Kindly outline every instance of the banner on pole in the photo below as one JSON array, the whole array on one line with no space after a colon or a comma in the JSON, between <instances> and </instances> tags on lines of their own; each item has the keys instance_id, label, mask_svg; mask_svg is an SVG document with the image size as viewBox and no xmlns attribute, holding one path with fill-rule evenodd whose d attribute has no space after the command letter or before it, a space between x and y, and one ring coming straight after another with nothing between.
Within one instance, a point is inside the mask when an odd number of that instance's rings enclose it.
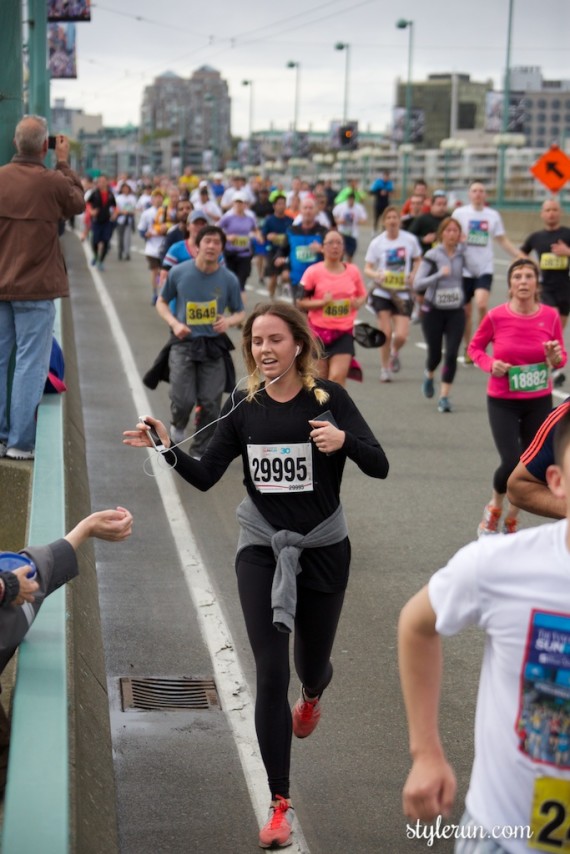
<instances>
[{"instance_id":1,"label":"banner on pole","mask_svg":"<svg viewBox=\"0 0 570 854\"><path fill-rule=\"evenodd\" d=\"M47 22L66 22L91 21L91 0L48 0L47 5Z\"/></svg>"},{"instance_id":2,"label":"banner on pole","mask_svg":"<svg viewBox=\"0 0 570 854\"><path fill-rule=\"evenodd\" d=\"M48 62L51 79L77 79L76 45L76 23L70 23L60 24L52 23L48 25Z\"/></svg>"}]
</instances>

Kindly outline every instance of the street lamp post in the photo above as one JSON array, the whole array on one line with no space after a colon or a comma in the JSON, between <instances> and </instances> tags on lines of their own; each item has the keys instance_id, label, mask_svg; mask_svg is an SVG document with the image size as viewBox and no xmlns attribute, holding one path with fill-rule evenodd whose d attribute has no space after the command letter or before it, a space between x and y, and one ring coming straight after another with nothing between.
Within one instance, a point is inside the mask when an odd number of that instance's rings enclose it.
<instances>
[{"instance_id":1,"label":"street lamp post","mask_svg":"<svg viewBox=\"0 0 570 854\"><path fill-rule=\"evenodd\" d=\"M348 43L338 42L334 46L336 50L345 51L345 73L344 90L343 113L343 123L346 123L348 119L348 103L349 81L350 53L350 46Z\"/></svg>"},{"instance_id":2,"label":"street lamp post","mask_svg":"<svg viewBox=\"0 0 570 854\"><path fill-rule=\"evenodd\" d=\"M249 86L249 125L249 163L253 164L253 140L252 136L253 130L253 90L254 84L253 80L242 80L242 86Z\"/></svg>"},{"instance_id":3,"label":"street lamp post","mask_svg":"<svg viewBox=\"0 0 570 854\"><path fill-rule=\"evenodd\" d=\"M286 63L286 68L293 68L296 70L295 77L295 89L294 110L293 133L293 157L297 157L297 140L298 124L299 104L300 82L300 62L291 60Z\"/></svg>"},{"instance_id":4,"label":"street lamp post","mask_svg":"<svg viewBox=\"0 0 570 854\"><path fill-rule=\"evenodd\" d=\"M408 52L408 68L406 90L406 105L405 128L405 135L404 142L406 146L404 150L404 166L402 186L402 201L405 201L408 177L408 164L409 150L407 147L411 142L411 124L412 102L412 68L413 46L413 21L401 18L395 23L398 29L409 29Z\"/></svg>"},{"instance_id":5,"label":"street lamp post","mask_svg":"<svg viewBox=\"0 0 570 854\"><path fill-rule=\"evenodd\" d=\"M218 139L219 135L218 126L217 102L215 97L208 91L204 96L204 103L209 112L209 138L208 143L212 153L212 169L217 170L219 167L219 148ZM203 143L206 143L205 138Z\"/></svg>"},{"instance_id":6,"label":"street lamp post","mask_svg":"<svg viewBox=\"0 0 570 854\"><path fill-rule=\"evenodd\" d=\"M507 39L506 64L505 68L502 117L502 136L508 134L510 95L510 72L511 52L512 24L514 0L509 0ZM497 195L497 204L500 208L504 202L505 167L506 145L502 142L499 147L499 169Z\"/></svg>"},{"instance_id":7,"label":"street lamp post","mask_svg":"<svg viewBox=\"0 0 570 854\"><path fill-rule=\"evenodd\" d=\"M339 51L345 51L345 75L344 88L343 111L343 117L342 121L345 125L348 120L348 104L349 82L350 52L350 44L342 42L337 42L334 47ZM341 183L343 188L345 184L346 164L345 159L341 159Z\"/></svg>"}]
</instances>

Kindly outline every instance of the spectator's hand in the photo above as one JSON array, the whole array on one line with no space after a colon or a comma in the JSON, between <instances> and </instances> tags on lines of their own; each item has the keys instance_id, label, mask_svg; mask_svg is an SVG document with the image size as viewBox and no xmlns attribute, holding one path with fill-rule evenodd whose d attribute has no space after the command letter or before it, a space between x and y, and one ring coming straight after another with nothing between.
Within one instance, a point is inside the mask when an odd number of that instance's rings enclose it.
<instances>
[{"instance_id":1,"label":"spectator's hand","mask_svg":"<svg viewBox=\"0 0 570 854\"><path fill-rule=\"evenodd\" d=\"M35 597L34 594L39 588L38 582L34 579L28 579L26 573L30 571L30 567L23 566L13 571L13 574L19 579L19 592L17 596L11 603L12 606L20 606L27 602L33 602Z\"/></svg>"},{"instance_id":2,"label":"spectator's hand","mask_svg":"<svg viewBox=\"0 0 570 854\"><path fill-rule=\"evenodd\" d=\"M328 454L333 453L338 450L343 446L345 439L345 432L339 429L327 421L312 420L308 422L313 429L309 436L319 451Z\"/></svg>"},{"instance_id":3,"label":"spectator's hand","mask_svg":"<svg viewBox=\"0 0 570 854\"><path fill-rule=\"evenodd\" d=\"M104 510L93 513L86 520L90 528L90 534L88 535L107 541L120 541L129 537L132 532L133 518L130 512L124 507L118 506L117 508Z\"/></svg>"},{"instance_id":4,"label":"spectator's hand","mask_svg":"<svg viewBox=\"0 0 570 854\"><path fill-rule=\"evenodd\" d=\"M428 822L440 814L447 818L451 811L456 792L456 779L453 771L443 755L439 756L420 757L415 760L404 787L402 797L403 813L410 819Z\"/></svg>"},{"instance_id":5,"label":"spectator's hand","mask_svg":"<svg viewBox=\"0 0 570 854\"><path fill-rule=\"evenodd\" d=\"M511 364L498 359L493 361L491 371L491 375L495 377L501 377L506 375L512 366Z\"/></svg>"},{"instance_id":6,"label":"spectator's hand","mask_svg":"<svg viewBox=\"0 0 570 854\"><path fill-rule=\"evenodd\" d=\"M280 267L284 266L287 262L287 259L284 257L279 257L275 259L273 263L275 267Z\"/></svg>"},{"instance_id":7,"label":"spectator's hand","mask_svg":"<svg viewBox=\"0 0 570 854\"><path fill-rule=\"evenodd\" d=\"M69 156L70 146L69 139L65 136L60 134L55 137L56 141L55 148L55 153L57 162L69 162Z\"/></svg>"}]
</instances>

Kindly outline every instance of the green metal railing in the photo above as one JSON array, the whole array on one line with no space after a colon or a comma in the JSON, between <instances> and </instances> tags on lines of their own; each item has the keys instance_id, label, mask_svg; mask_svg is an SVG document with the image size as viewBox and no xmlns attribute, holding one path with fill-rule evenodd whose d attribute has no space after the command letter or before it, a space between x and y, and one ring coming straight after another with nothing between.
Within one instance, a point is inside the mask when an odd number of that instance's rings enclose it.
<instances>
[{"instance_id":1,"label":"green metal railing","mask_svg":"<svg viewBox=\"0 0 570 854\"><path fill-rule=\"evenodd\" d=\"M46 599L28 634L20 647L16 683L13 696L12 727L1 848L3 854L66 854L69 848L69 762L66 630L66 591L62 588ZM65 499L63 421L63 401L60 395L46 395L39 406L30 518L27 542L37 545L51 542L65 535ZM60 339L60 315L58 306L55 335Z\"/></svg>"}]
</instances>

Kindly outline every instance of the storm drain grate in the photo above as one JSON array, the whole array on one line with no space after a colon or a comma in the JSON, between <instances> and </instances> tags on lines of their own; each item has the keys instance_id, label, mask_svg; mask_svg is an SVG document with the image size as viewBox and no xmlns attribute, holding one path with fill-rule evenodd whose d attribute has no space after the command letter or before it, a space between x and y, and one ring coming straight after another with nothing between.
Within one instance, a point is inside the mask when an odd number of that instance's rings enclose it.
<instances>
[{"instance_id":1,"label":"storm drain grate","mask_svg":"<svg viewBox=\"0 0 570 854\"><path fill-rule=\"evenodd\" d=\"M165 678L134 678L124 677L120 679L123 711L139 710L144 711L158 711L208 710L220 707L219 699L214 681L210 679L198 679L189 677L164 679Z\"/></svg>"}]
</instances>

